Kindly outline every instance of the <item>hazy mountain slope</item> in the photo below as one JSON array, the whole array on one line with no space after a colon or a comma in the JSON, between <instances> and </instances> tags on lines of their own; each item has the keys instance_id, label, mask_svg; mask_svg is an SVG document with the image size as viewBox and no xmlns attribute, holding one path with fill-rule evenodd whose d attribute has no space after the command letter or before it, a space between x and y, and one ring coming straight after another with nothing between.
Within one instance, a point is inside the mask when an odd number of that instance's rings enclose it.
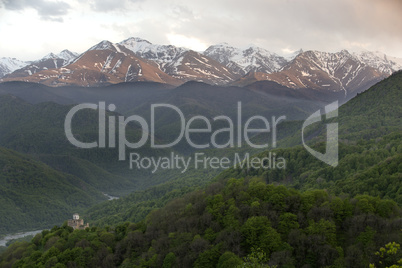
<instances>
[{"instance_id":1,"label":"hazy mountain slope","mask_svg":"<svg viewBox=\"0 0 402 268\"><path fill-rule=\"evenodd\" d=\"M89 102L94 103L105 102L109 104L112 103L116 105L116 111L124 114L129 110L149 100L157 99L167 95L174 86L166 84L149 82L130 82L113 85L97 87L84 87L74 86L52 87L40 84L14 81L16 82L8 82L0 83L0 95L11 95L16 96L30 103L35 104L43 102L54 102L60 104L75 104Z\"/></svg>"},{"instance_id":2,"label":"hazy mountain slope","mask_svg":"<svg viewBox=\"0 0 402 268\"><path fill-rule=\"evenodd\" d=\"M20 152L33 155L36 159L44 161L54 168L76 176L89 183L100 191L114 194L117 192L126 193L134 188L135 180L111 174L105 170L113 170L117 167L121 168L126 167L125 163L119 163L117 149L104 150L95 148L91 150L81 150L70 144L65 135L64 128L64 124L65 116L72 106L63 106L52 103L45 103L34 105L29 104L15 97L9 96L0 96L0 114L2 114L0 121L0 146L6 147ZM72 129L75 136L82 141L92 141L97 139L98 135L98 114L94 111L83 111L77 115L73 121ZM138 133L137 129L127 128L127 137L137 137ZM88 171L93 170L92 174Z\"/></svg>"},{"instance_id":3,"label":"hazy mountain slope","mask_svg":"<svg viewBox=\"0 0 402 268\"><path fill-rule=\"evenodd\" d=\"M92 186L77 177L58 172L46 165L33 159L34 158L4 148L0 148L0 182L0 198L1 202L0 219L0 234L25 230L48 227L54 224L58 224L66 219L77 210L81 210L98 202L106 199L103 195Z\"/></svg>"},{"instance_id":4,"label":"hazy mountain slope","mask_svg":"<svg viewBox=\"0 0 402 268\"><path fill-rule=\"evenodd\" d=\"M0 95L9 95L17 97L29 103L34 104L45 102L53 102L61 104L71 104L75 103L71 98L63 96L57 88L52 88L42 84L17 81L12 81L10 82L6 82L0 83ZM60 90L65 90L68 95L72 94L67 92L71 90L67 89L66 91L64 87L60 87Z\"/></svg>"},{"instance_id":5,"label":"hazy mountain slope","mask_svg":"<svg viewBox=\"0 0 402 268\"><path fill-rule=\"evenodd\" d=\"M127 114L137 114L149 120L150 116L150 108L153 103L164 103L171 104L179 108L186 120L188 120L197 115L202 115L209 119L212 129L210 134L192 134L192 138L199 144L210 144L211 149L211 136L216 130L228 127L228 123L221 120L213 120L214 117L224 115L230 117L234 126L237 130L238 124L238 106L240 101L241 111L241 119L243 124L251 117L256 115L266 117L272 124L272 116L278 118L285 115L287 120L303 119L316 109L323 107L328 100L324 98L311 99L309 95L304 93L300 93L293 96L291 95L282 94L280 86L279 88L269 84L266 85L266 93L263 88L258 93L250 88L213 86L197 82L189 82L177 88L173 89L161 99L156 102L152 102L153 100L131 110ZM155 135L162 140L172 141L180 134L181 122L177 112L167 108L161 108L156 110L155 117ZM188 145L187 141L183 138L174 149L181 152L186 153L194 152L194 148ZM216 137L219 144L223 144L227 142L229 138L227 132ZM198 121L193 125L202 128L206 126ZM261 127L261 121L255 123ZM242 137L243 145L246 143ZM237 131L234 135L237 137ZM272 91L268 91L271 87Z\"/></svg>"},{"instance_id":6,"label":"hazy mountain slope","mask_svg":"<svg viewBox=\"0 0 402 268\"><path fill-rule=\"evenodd\" d=\"M162 84L142 83L130 83L98 88L64 87L51 88L41 85L12 82L0 84L0 92L18 95L34 103L45 101L54 101L60 103L82 103L87 102L96 104L100 101L105 101L107 105L111 103L117 106L117 111L127 116L140 115L150 122L151 104L161 103L172 104L179 108L187 120L196 115L202 115L210 118L214 129L228 127L222 122L215 122L211 120L216 116L225 115L231 117L236 127L238 112L238 102L241 102L243 122L254 115L264 116L270 120L272 116L286 116L286 120L304 119L307 115L331 101L340 97L335 94L329 94L325 93L319 94L309 89L298 91L281 86L273 82L262 82L254 87L223 87L194 82L187 83L177 88L166 88ZM181 127L176 111L162 109L157 109L156 120L156 135L159 140L166 141L174 139ZM71 148L67 147L63 131L63 115L69 110L63 106L63 112L57 111L52 117L43 113L37 115L57 120L58 136L54 137L61 141L54 144L53 153L62 153L63 148L70 152ZM10 128L9 132L15 133L15 138L11 136L7 137L9 146L23 146L31 141L24 141L17 132L21 132L35 120L25 118L21 115L22 124L15 130ZM47 141L39 139L41 145L35 144L35 150L47 154ZM210 142L210 135L202 135L197 137L198 143ZM223 142L228 141L223 134L217 138ZM49 126L44 121L41 130ZM97 122L96 115L93 116L93 125ZM40 131L38 125L35 131ZM109 149L108 156L112 155Z\"/></svg>"}]
</instances>

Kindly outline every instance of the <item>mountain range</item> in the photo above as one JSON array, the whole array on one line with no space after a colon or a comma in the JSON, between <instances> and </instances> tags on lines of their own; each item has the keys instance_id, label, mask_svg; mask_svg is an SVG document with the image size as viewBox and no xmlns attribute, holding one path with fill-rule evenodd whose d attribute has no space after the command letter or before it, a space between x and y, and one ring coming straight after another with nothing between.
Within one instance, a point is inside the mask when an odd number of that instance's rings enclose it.
<instances>
[{"instance_id":1,"label":"mountain range","mask_svg":"<svg viewBox=\"0 0 402 268\"><path fill-rule=\"evenodd\" d=\"M186 48L169 45L161 45L153 44L144 39L132 37L118 43L112 43L105 40L93 46L81 54L65 50L57 54L50 53L43 58L32 62L25 62L10 58L1 58L0 63L0 81L22 81L40 83L51 86L75 85L80 86L96 86L128 82L145 81L163 83L176 86L189 81L197 81L215 85L231 85L242 86L251 84L257 81L268 80L293 89L307 88L325 91L343 92L347 95L353 95L367 88L398 70L402 69L402 59L389 56L379 52L366 51L351 53L346 50L334 53L315 51L307 51L299 50L287 58L254 45L243 48L237 48L224 43L211 46L203 52L194 51Z\"/></svg>"}]
</instances>

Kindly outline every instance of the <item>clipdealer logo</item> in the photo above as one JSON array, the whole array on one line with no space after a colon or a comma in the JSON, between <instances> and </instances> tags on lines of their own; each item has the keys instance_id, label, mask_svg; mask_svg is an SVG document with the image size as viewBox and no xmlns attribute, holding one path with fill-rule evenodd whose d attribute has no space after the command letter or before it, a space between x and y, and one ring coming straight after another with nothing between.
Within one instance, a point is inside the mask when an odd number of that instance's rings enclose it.
<instances>
[{"instance_id":1,"label":"clipdealer logo","mask_svg":"<svg viewBox=\"0 0 402 268\"><path fill-rule=\"evenodd\" d=\"M336 167L338 164L338 123L333 123L327 124L326 143L326 153L321 153L312 149L305 143L304 136L304 131L306 127L314 123L321 121L321 115L320 110L318 110L308 117L303 124L302 129L302 139L303 145L309 153L313 155L313 156L331 166ZM325 107L325 115L326 119L334 118L338 116L338 101L336 101L326 106Z\"/></svg>"},{"instance_id":2,"label":"clipdealer logo","mask_svg":"<svg viewBox=\"0 0 402 268\"><path fill-rule=\"evenodd\" d=\"M242 147L244 142L251 148L260 149L265 149L269 148L269 143L255 144L251 139L251 133L271 133L272 148L276 148L277 127L280 122L286 119L286 116L271 117L271 122L265 117L258 115L253 116L243 122L241 101L237 103L237 112L236 125L229 116L220 115L210 119L200 114L187 119L179 108L170 104L152 104L150 108L150 124L142 117L138 115L132 115L127 117L112 115L106 116L106 111L114 112L116 108L115 104L110 104L106 107L105 101L97 104L85 103L74 106L68 113L64 122L65 134L70 143L79 148L85 149L98 148L118 148L118 161L126 161L127 149L139 149L147 144L154 149L162 149L171 148L184 139L191 147L197 150L211 148L221 149L226 148ZM137 152L129 153L130 168L145 169L150 169L154 172L159 169L169 169L178 168L185 172L193 161L194 168L227 168L233 166L260 168L286 168L285 160L281 157L276 157L276 154L269 153L269 157L260 158L251 156L247 153L242 158L237 152L232 159L225 157L215 157L207 156L203 153L195 153L194 158L175 155L160 157L148 157L142 156ZM72 127L72 122L75 115L85 109L97 110L99 127L98 140L90 142L79 141L74 134ZM174 112L179 116L180 128L174 141L164 144L157 143L155 114L156 110ZM136 122L141 128L141 136L137 142L129 142L126 135L127 127L130 122ZM209 143L199 144L191 138L191 134L199 133L210 134ZM212 124L217 121L224 122L227 127L212 131ZM217 136L222 133L226 133L228 138L225 142L218 141ZM204 123L205 128L194 128L195 123ZM254 122L259 122L260 128L251 128Z\"/></svg>"},{"instance_id":3,"label":"clipdealer logo","mask_svg":"<svg viewBox=\"0 0 402 268\"><path fill-rule=\"evenodd\" d=\"M106 111L114 112L117 107L113 104L109 104L106 109L106 102L101 102L97 104L85 103L74 106L68 113L64 122L65 134L70 143L79 148L85 149L96 148L118 148L118 161L126 161L127 149L139 149L147 144L154 149L162 149L171 148L184 139L193 149L222 148L242 148L244 141L250 148L261 149L269 149L269 143L259 144L252 143L250 133L271 133L271 147L276 149L277 141L277 126L281 121L286 120L286 116L272 117L271 122L263 116L255 115L243 122L241 101L237 105L237 111L236 126L230 117L223 115L216 116L210 120L204 116L198 115L191 117L187 121L182 111L176 106L169 104L152 104L150 108L150 124L142 117L138 115L132 115L127 117L112 115L106 116ZM182 169L182 173L188 170L191 160L196 168L227 168L234 166L270 169L286 169L286 160L282 157L277 157L275 153L269 152L269 157L251 157L247 152L242 158L237 152L232 159L225 157L215 157L207 156L203 153L195 153L193 157L184 157L173 153L169 156L161 157L148 157L142 156L137 152L129 152L130 169L151 169L153 173L160 169ZM304 138L305 127L320 121L322 116L319 109L305 120L302 127L302 142L307 151L320 160L334 167L338 166L338 123L327 124L327 132L326 153L321 153L314 150L307 145ZM79 141L74 135L72 128L73 117L79 112L86 109L97 110L99 127L98 140L90 142ZM165 144L157 143L155 138L156 130L155 114L157 110L175 112L180 118L180 130L175 140ZM127 141L126 130L130 122L136 122L141 127L141 136L137 142ZM338 101L325 106L325 115L327 119L338 117ZM195 133L205 133L210 134L210 142L203 144L199 144L190 137ZM212 131L212 123L218 121L225 121L228 127ZM222 133L227 133L229 138L225 143L218 143L217 136ZM206 128L193 128L192 125L196 122L203 122ZM263 127L259 128L251 128L252 123L258 120Z\"/></svg>"}]
</instances>

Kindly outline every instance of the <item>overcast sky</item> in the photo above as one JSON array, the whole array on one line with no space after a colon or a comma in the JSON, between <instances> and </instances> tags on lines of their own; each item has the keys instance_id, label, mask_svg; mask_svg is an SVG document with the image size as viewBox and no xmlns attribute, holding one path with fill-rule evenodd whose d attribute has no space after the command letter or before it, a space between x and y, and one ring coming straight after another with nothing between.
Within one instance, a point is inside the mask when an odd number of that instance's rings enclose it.
<instances>
[{"instance_id":1,"label":"overcast sky","mask_svg":"<svg viewBox=\"0 0 402 268\"><path fill-rule=\"evenodd\" d=\"M253 44L283 55L299 49L335 52L343 49L381 51L391 56L402 57L402 0L195 0L28 0L0 0L0 57L15 57L22 60L36 60L51 52L57 53L64 49L80 52L103 40L118 42L130 37L140 37L156 44L171 44L190 48L199 51L206 49L209 45L225 42L238 47L243 47Z\"/></svg>"}]
</instances>

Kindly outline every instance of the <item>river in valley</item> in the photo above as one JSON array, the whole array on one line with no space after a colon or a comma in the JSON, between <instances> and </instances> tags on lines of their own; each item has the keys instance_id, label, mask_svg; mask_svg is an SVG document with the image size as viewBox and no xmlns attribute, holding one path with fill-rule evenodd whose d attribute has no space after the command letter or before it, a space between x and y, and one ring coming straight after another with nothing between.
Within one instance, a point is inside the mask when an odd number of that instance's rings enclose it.
<instances>
[{"instance_id":1,"label":"river in valley","mask_svg":"<svg viewBox=\"0 0 402 268\"><path fill-rule=\"evenodd\" d=\"M9 242L11 240L18 239L27 236L32 235L34 236L39 233L43 231L41 230L36 230L38 231L20 232L22 233L10 234L5 236L0 239L0 246L6 246L7 242Z\"/></svg>"},{"instance_id":2,"label":"river in valley","mask_svg":"<svg viewBox=\"0 0 402 268\"><path fill-rule=\"evenodd\" d=\"M36 230L38 231L20 232L22 233L9 234L5 236L0 238L0 246L6 246L7 242L8 242L11 240L18 239L27 236L32 235L34 236L39 233L43 231L41 230ZM109 200L115 200L120 198L118 197L112 196L108 194L104 193L103 193L108 199Z\"/></svg>"}]
</instances>

